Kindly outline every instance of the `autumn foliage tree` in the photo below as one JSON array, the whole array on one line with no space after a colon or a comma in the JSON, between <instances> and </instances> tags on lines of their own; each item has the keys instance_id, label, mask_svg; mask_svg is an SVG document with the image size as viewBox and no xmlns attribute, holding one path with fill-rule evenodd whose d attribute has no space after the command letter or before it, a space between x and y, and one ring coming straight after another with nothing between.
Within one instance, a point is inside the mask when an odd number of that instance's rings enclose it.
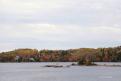
<instances>
[{"instance_id":1,"label":"autumn foliage tree","mask_svg":"<svg viewBox=\"0 0 121 81\"><path fill-rule=\"evenodd\" d=\"M117 46L119 47L107 48L96 48L98 49L90 48L81 48L77 49L61 50L48 50L46 49L38 51L37 49L17 49L12 51L6 52L4 52L0 53L0 62L75 62L79 61L82 62L82 60L90 60L94 62L117 62L121 61L121 46Z\"/></svg>"}]
</instances>

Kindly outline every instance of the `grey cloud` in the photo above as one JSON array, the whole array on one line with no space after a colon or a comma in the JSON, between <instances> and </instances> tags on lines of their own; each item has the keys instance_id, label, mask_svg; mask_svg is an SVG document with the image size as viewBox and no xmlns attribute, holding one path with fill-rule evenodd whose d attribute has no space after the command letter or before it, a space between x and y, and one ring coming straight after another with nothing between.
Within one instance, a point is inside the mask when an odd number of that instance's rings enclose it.
<instances>
[{"instance_id":1,"label":"grey cloud","mask_svg":"<svg viewBox=\"0 0 121 81\"><path fill-rule=\"evenodd\" d=\"M31 47L38 48L51 48L49 49L56 48L67 48L86 47L90 47L111 46L117 45L121 43L121 32L120 34L121 28L121 22L120 24L121 18L121 1L119 0L75 0L77 1L71 0L33 0L1 0L0 3L0 41L1 45L0 47L2 50L6 49L24 47L28 47L33 48ZM11 47L7 47L11 45L13 46Z\"/></svg>"},{"instance_id":2,"label":"grey cloud","mask_svg":"<svg viewBox=\"0 0 121 81\"><path fill-rule=\"evenodd\" d=\"M67 1L69 0L65 1L61 0L63 1L54 1L59 5L61 5L61 7L57 7L57 6L50 8L42 8L44 9L39 8L35 8L35 10L27 9L26 10L28 13L23 12L25 11L24 9L22 13L22 10L16 10L12 11L12 13L11 13L10 9L8 13L3 14L1 19L2 19L1 21L7 22L24 23L29 23L44 22L60 24L70 24L68 23L79 24L84 26L97 25L110 25L110 23L114 24L116 23L120 24L121 16L120 15L120 7L121 9L120 3L121 1L117 0L116 1L112 0L94 0L82 0L72 1L74 0ZM42 1L35 0L36 3ZM25 1L21 1L21 6L24 2ZM16 14L17 11L19 12L21 11L21 13L18 13ZM44 3L46 2L47 4L47 1L44 1ZM30 1L31 3L33 2L31 1ZM52 3L54 3L53 1ZM30 12L29 14L29 10Z\"/></svg>"}]
</instances>

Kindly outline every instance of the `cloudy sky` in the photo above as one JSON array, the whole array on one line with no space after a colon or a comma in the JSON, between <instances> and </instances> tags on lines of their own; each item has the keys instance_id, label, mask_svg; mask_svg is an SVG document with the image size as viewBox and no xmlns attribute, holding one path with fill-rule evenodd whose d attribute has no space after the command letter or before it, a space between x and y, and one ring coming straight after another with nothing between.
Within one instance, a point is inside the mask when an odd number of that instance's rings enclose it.
<instances>
[{"instance_id":1,"label":"cloudy sky","mask_svg":"<svg viewBox=\"0 0 121 81\"><path fill-rule=\"evenodd\" d=\"M0 51L4 51L11 50L17 48L27 48L48 49L66 49L73 48L92 47L96 48L99 47L105 47L116 46L121 45L121 0L0 0Z\"/></svg>"}]
</instances>

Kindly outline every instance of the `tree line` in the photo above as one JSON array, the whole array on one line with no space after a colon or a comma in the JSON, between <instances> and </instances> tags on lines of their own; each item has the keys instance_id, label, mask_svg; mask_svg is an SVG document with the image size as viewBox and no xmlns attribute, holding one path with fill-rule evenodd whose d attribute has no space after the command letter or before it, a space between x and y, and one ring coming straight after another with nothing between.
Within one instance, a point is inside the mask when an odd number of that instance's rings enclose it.
<instances>
[{"instance_id":1,"label":"tree line","mask_svg":"<svg viewBox=\"0 0 121 81\"><path fill-rule=\"evenodd\" d=\"M79 61L81 62L85 60L88 62L88 61L99 62L121 62L121 46L117 46L119 47L102 48L96 48L98 49L90 48L81 48L77 49L61 50L49 50L45 49L43 50L31 49L25 48L27 49L16 49L12 51L5 52L1 52L0 55L0 62L75 62Z\"/></svg>"}]
</instances>

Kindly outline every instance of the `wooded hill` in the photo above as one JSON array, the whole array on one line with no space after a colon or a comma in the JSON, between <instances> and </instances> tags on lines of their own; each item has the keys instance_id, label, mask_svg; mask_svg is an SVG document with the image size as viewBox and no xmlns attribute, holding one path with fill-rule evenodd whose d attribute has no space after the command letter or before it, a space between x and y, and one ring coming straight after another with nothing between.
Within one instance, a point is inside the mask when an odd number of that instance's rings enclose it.
<instances>
[{"instance_id":1,"label":"wooded hill","mask_svg":"<svg viewBox=\"0 0 121 81\"><path fill-rule=\"evenodd\" d=\"M40 50L40 51L36 49L17 49L12 51L4 52L0 53L0 62L76 62L80 60L81 59L88 59L95 62L121 62L121 46L117 46L119 47L101 48L94 49L92 48L83 48L77 49L61 50Z\"/></svg>"}]
</instances>

